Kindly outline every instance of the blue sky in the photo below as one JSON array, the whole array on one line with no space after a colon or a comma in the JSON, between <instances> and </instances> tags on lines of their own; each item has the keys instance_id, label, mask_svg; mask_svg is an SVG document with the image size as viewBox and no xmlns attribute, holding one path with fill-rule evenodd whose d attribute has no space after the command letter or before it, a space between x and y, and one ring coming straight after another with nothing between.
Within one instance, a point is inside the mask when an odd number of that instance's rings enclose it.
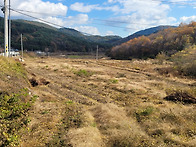
<instances>
[{"instance_id":1,"label":"blue sky","mask_svg":"<svg viewBox=\"0 0 196 147\"><path fill-rule=\"evenodd\" d=\"M17 19L19 18L37 21L44 20L58 25L55 27L64 27L73 28L82 32L90 34L99 35L117 35L125 37L137 31L156 26L161 25L179 25L181 22L186 23L196 20L196 0L11 0L11 6L13 10L18 11L16 12L12 12L12 18ZM34 17L33 19L24 15L27 14ZM0 4L3 5L4 0L0 0ZM1 17L3 14L1 11ZM17 13L21 12L24 14Z\"/></svg>"}]
</instances>

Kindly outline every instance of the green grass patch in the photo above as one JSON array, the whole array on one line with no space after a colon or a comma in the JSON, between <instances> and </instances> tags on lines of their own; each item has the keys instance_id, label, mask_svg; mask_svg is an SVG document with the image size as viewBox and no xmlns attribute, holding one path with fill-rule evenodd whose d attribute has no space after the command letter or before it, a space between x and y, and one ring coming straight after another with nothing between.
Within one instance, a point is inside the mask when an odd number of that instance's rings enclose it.
<instances>
[{"instance_id":1,"label":"green grass patch","mask_svg":"<svg viewBox=\"0 0 196 147\"><path fill-rule=\"evenodd\" d=\"M141 109L135 112L135 115L138 122L143 122L141 121L147 118L149 118L149 116L153 113L154 109L152 106L149 106L143 109Z\"/></svg>"},{"instance_id":2,"label":"green grass patch","mask_svg":"<svg viewBox=\"0 0 196 147\"><path fill-rule=\"evenodd\" d=\"M81 69L77 71L74 71L74 74L81 77L88 77L93 75L93 73L89 71L82 69Z\"/></svg>"},{"instance_id":3,"label":"green grass patch","mask_svg":"<svg viewBox=\"0 0 196 147\"><path fill-rule=\"evenodd\" d=\"M32 104L32 102L27 97L28 94L26 90L21 90L19 94L14 94L16 93L10 94L9 94L6 92L0 92L0 146L14 146L18 145L19 141L19 134L18 132L19 130L27 125L29 121L28 116L28 111L30 108Z\"/></svg>"},{"instance_id":4,"label":"green grass patch","mask_svg":"<svg viewBox=\"0 0 196 147\"><path fill-rule=\"evenodd\" d=\"M10 58L0 57L0 74L3 75L8 75L12 76L21 77L26 79L26 75L27 75L26 71L22 64L20 62L13 60L15 59Z\"/></svg>"},{"instance_id":5,"label":"green grass patch","mask_svg":"<svg viewBox=\"0 0 196 147\"><path fill-rule=\"evenodd\" d=\"M117 84L118 82L118 80L116 79L110 79L110 83Z\"/></svg>"}]
</instances>

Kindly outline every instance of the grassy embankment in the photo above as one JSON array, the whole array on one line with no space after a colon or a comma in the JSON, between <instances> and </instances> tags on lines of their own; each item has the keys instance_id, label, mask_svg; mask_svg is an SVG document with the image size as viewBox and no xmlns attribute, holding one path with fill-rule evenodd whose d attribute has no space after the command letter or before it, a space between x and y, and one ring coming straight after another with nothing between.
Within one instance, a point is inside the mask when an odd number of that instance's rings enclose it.
<instances>
[{"instance_id":1,"label":"grassy embankment","mask_svg":"<svg viewBox=\"0 0 196 147\"><path fill-rule=\"evenodd\" d=\"M23 129L25 132L25 128L29 121L28 116L28 111L32 105L33 102L35 97L31 97L29 94L29 90L27 88L30 86L28 81L27 74L26 70L25 69L21 63L11 58L8 58L0 57L0 146L14 146L19 144L20 137Z\"/></svg>"}]
</instances>

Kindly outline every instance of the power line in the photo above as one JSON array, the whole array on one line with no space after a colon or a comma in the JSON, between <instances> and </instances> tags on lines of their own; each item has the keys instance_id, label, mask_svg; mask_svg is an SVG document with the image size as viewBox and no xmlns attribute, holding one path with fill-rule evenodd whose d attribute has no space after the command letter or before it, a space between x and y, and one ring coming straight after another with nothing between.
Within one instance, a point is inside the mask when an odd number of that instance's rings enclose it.
<instances>
[{"instance_id":1,"label":"power line","mask_svg":"<svg viewBox=\"0 0 196 147\"><path fill-rule=\"evenodd\" d=\"M31 15L20 12L13 9L10 9L13 11L20 14L27 16L31 18L33 18L46 23L48 24L62 28L65 28L65 26L59 25L45 20L37 17L31 16ZM93 34L89 34L84 32L79 31L82 33L87 35L91 35Z\"/></svg>"},{"instance_id":2,"label":"power line","mask_svg":"<svg viewBox=\"0 0 196 147\"><path fill-rule=\"evenodd\" d=\"M66 26L59 25L55 23L50 22L40 18L33 16L30 15L22 12L17 11L13 9L10 9L13 11L26 16L39 20L48 24L52 24L51 25L63 28ZM117 26L111 25L106 25L98 23L91 23L93 24L107 26L118 28L129 29L134 29L136 28L124 27ZM83 33L88 35L92 35L87 33L82 32ZM134 23L132 24L137 24L135 23ZM152 25L150 24L149 24L147 25ZM131 24L130 22L129 24Z\"/></svg>"},{"instance_id":3,"label":"power line","mask_svg":"<svg viewBox=\"0 0 196 147\"><path fill-rule=\"evenodd\" d=\"M54 15L54 12L53 14L51 13L46 13L33 11L25 10L19 9L15 9L14 7L14 10L22 12L25 12L37 14L47 15L52 16L50 15L57 16L62 16L64 15L60 15L58 14L59 15Z\"/></svg>"},{"instance_id":4,"label":"power line","mask_svg":"<svg viewBox=\"0 0 196 147\"><path fill-rule=\"evenodd\" d=\"M143 24L139 23L136 23L125 21L112 20L98 19L91 19L94 20L102 21L108 23L115 23L126 24L130 24L143 25L153 25L151 24L147 24L141 23ZM156 20L161 20L159 19L153 19Z\"/></svg>"},{"instance_id":5,"label":"power line","mask_svg":"<svg viewBox=\"0 0 196 147\"><path fill-rule=\"evenodd\" d=\"M26 16L31 18L36 19L40 21L44 22L50 25L56 26L61 28L65 28L66 27L55 23L50 22L45 20L31 15L21 12L17 11L18 10L10 9L15 12ZM116 28L120 28L125 29L135 30L135 28L127 27L123 27L112 25L108 25L97 23L91 23L94 24L99 25L112 27ZM88 35L93 35L91 34L79 31L83 34ZM129 24L133 24L144 25L140 23L126 23ZM108 21L111 22L119 22L117 21ZM153 25L151 24L144 24L146 25ZM121 23L123 23L122 21Z\"/></svg>"},{"instance_id":6,"label":"power line","mask_svg":"<svg viewBox=\"0 0 196 147\"><path fill-rule=\"evenodd\" d=\"M52 17L56 17L58 18L59 16L64 16L62 15L56 15L49 13L44 13L32 11L27 10L15 9L11 9L17 11L17 12L22 14L29 15L21 12L24 12L37 14L48 15ZM117 23L126 24L130 24L145 25L151 25L153 24L133 23L125 21L110 20L98 19L93 19L91 20L96 20L105 22L110 23ZM196 4L196 1L193 0L189 1L182 1L178 2L174 1L158 0L150 0L154 2L159 2L173 4L179 4L183 5L188 4L192 4L190 3L186 3L189 2L195 2ZM46 21L44 20L40 20L44 22ZM65 19L69 17L64 17ZM116 26L111 26L114 27L118 27ZM145 0L141 0L139 1L143 1ZM39 19L41 18L37 18L35 19ZM57 26L59 26L58 23ZM35 16L30 16L33 17ZM45 22L48 23L50 22ZM111 25L106 25L109 26ZM61 18L63 17L59 17ZM157 20L159 20L158 18ZM55 23L54 25L56 25ZM99 25L101 25L100 23ZM61 25L60 27L62 27Z\"/></svg>"},{"instance_id":7,"label":"power line","mask_svg":"<svg viewBox=\"0 0 196 147\"><path fill-rule=\"evenodd\" d=\"M60 27L65 27L60 25L59 25L45 20L37 17L32 16L28 14L26 14L22 12L17 11L13 9L10 9L15 12L29 17L32 18L36 19L49 24Z\"/></svg>"},{"instance_id":8,"label":"power line","mask_svg":"<svg viewBox=\"0 0 196 147\"><path fill-rule=\"evenodd\" d=\"M136 23L124 21L111 20L99 19L94 19L94 18L91 20L96 20L108 23L116 23L127 24L131 24L144 25L148 25L146 26L151 25L153 24ZM25 12L29 13L42 14L48 14L49 16L49 13L42 13L30 11L15 9L11 9L16 12L24 15L28 15L30 18L30 15L29 15L25 13L22 12ZM114 27L125 28L126 28L128 27L122 27L111 25L106 25L97 23L93 23L91 24L96 24L101 25ZM31 17L38 19L41 19L33 16L32 16ZM67 18L69 17L62 17L66 19ZM135 28L127 28L129 29L133 29ZM53 17L57 17L55 16L50 16ZM40 21L44 21L46 20L42 20ZM158 20L160 19L155 19ZM62 18L61 16L60 18ZM47 23L49 23L48 21ZM60 27L62 27L61 25Z\"/></svg>"},{"instance_id":9,"label":"power line","mask_svg":"<svg viewBox=\"0 0 196 147\"><path fill-rule=\"evenodd\" d=\"M57 17L61 15L59 15L57 16L53 14L47 13L43 13L32 11L17 9L10 9L15 12L26 16L43 22L54 26L63 28L66 27L55 23L50 22L40 18L27 14L28 13L41 14L48 15L52 17ZM125 21L110 20L98 19L93 19L91 20L103 21L101 22L111 23L109 24L114 23L128 24L145 25L154 25L152 24L146 24L140 23L136 23ZM191 3L186 3L188 2L196 2L196 1L186 1L187 2L185 3L185 1L184 1L179 2L181 3L172 1L160 0L152 0L150 1L157 2L167 3L174 4L181 4L185 5L185 4L189 4ZM129 29L136 29L134 28L124 27L112 25L108 25L104 24L96 23L93 22L92 24L107 26L118 28ZM5 7L1 5L0 5L0 7ZM143 1L145 0L141 0L139 1ZM83 33L86 34L88 33ZM157 20L159 20L158 18ZM25 12L27 13L24 13ZM54 16L51 16L52 15Z\"/></svg>"},{"instance_id":10,"label":"power line","mask_svg":"<svg viewBox=\"0 0 196 147\"><path fill-rule=\"evenodd\" d=\"M196 1L190 0L192 1L179 1L181 2L173 1L159 0L152 0L150 1L157 2L166 3L176 5L191 5L192 7L193 3L191 2L195 2L195 6L196 5ZM141 0L139 1L143 1L145 0Z\"/></svg>"}]
</instances>

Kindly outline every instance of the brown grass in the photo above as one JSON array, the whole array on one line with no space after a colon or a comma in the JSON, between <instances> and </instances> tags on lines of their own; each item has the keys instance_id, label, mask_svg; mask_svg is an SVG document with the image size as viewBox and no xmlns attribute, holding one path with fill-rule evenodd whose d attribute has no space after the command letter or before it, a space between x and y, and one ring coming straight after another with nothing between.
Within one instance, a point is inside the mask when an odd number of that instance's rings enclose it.
<instances>
[{"instance_id":1,"label":"brown grass","mask_svg":"<svg viewBox=\"0 0 196 147\"><path fill-rule=\"evenodd\" d=\"M32 111L29 114L31 121L28 126L29 132L24 132L21 141L21 146L114 146L119 146L123 147L128 146L195 146L196 129L195 104L185 105L181 103L168 101L164 100L170 90L177 89L188 89L188 93L195 96L195 80L182 77L168 76L157 71L157 69L162 69L171 67L170 63L163 62L163 64L158 64L152 60L143 61L143 60L124 61L108 60L100 60L97 62L94 60L46 58L26 58L25 61L29 79L33 77L37 80L44 79L50 83L46 84L40 84L35 87L31 87L31 92L39 96ZM87 75L88 72L93 74Z\"/></svg>"}]
</instances>

